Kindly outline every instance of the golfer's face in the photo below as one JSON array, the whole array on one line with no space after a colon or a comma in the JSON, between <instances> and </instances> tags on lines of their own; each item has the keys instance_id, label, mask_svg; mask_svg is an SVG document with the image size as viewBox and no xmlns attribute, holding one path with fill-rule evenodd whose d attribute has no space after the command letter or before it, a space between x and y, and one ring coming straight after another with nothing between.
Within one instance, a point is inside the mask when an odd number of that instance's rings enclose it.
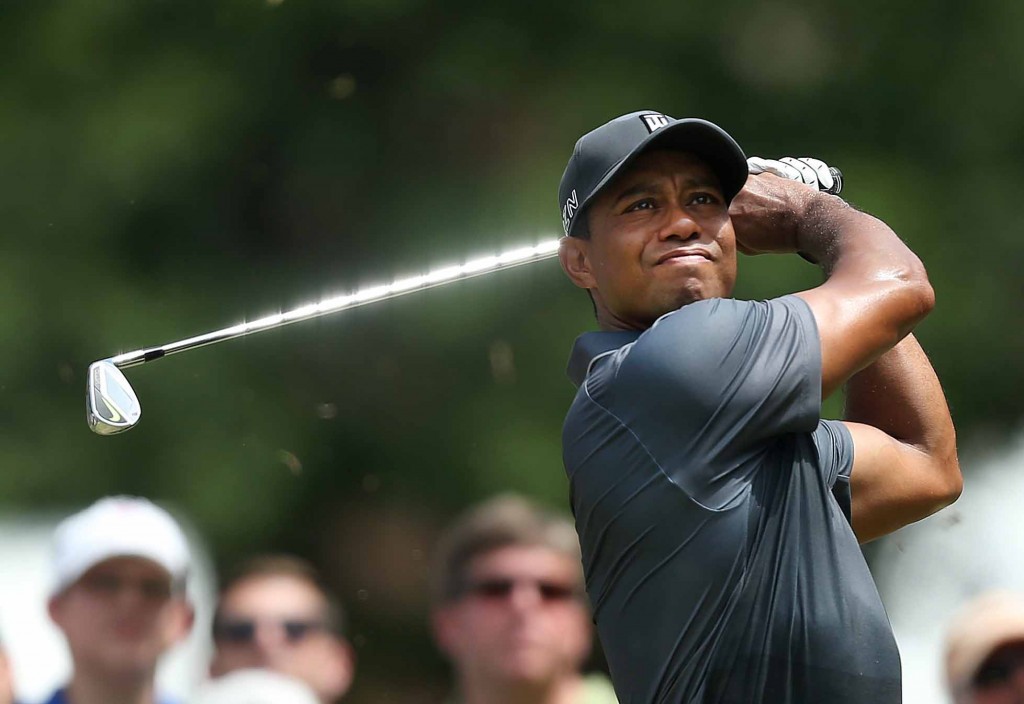
<instances>
[{"instance_id":1,"label":"golfer's face","mask_svg":"<svg viewBox=\"0 0 1024 704\"><path fill-rule=\"evenodd\" d=\"M736 276L735 237L726 201L714 172L696 156L676 151L654 151L641 154L629 169L606 187L588 209L590 240L584 243L597 306L604 308L617 327L646 329L660 316L693 301L731 295Z\"/></svg>"}]
</instances>

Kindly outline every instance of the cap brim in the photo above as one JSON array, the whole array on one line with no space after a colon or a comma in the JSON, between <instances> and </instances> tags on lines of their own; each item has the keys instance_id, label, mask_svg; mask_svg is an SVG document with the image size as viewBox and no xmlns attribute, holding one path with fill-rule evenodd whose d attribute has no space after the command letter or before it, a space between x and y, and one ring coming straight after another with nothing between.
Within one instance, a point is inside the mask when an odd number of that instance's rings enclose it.
<instances>
[{"instance_id":1,"label":"cap brim","mask_svg":"<svg viewBox=\"0 0 1024 704\"><path fill-rule=\"evenodd\" d=\"M104 546L100 549L82 552L73 564L69 565L67 569L59 575L51 590L53 595L64 591L77 582L88 572L98 565L108 561L123 558L137 559L146 561L166 572L169 580L176 582L183 579L185 575L185 569L176 565L169 564L165 557L156 554L146 547L127 544L116 546Z\"/></svg>"},{"instance_id":2,"label":"cap brim","mask_svg":"<svg viewBox=\"0 0 1024 704\"><path fill-rule=\"evenodd\" d=\"M697 118L678 120L655 131L635 147L606 173L579 207L578 216L574 219L568 235L573 236L577 225L584 217L583 213L597 195L641 154L653 148L683 151L695 154L707 163L718 177L725 198L728 203L742 190L748 175L746 157L740 146L729 134L713 123Z\"/></svg>"}]
</instances>

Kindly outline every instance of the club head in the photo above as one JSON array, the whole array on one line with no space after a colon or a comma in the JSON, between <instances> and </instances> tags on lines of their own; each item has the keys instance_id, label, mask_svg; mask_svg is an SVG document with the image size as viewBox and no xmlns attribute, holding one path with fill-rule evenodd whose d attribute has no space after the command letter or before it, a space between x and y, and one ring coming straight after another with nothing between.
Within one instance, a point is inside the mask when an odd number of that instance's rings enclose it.
<instances>
[{"instance_id":1,"label":"club head","mask_svg":"<svg viewBox=\"0 0 1024 704\"><path fill-rule=\"evenodd\" d=\"M92 363L89 368L87 386L87 420L91 431L101 435L110 435L126 431L137 424L141 415L141 406L135 393L123 373L111 361L103 360Z\"/></svg>"}]
</instances>

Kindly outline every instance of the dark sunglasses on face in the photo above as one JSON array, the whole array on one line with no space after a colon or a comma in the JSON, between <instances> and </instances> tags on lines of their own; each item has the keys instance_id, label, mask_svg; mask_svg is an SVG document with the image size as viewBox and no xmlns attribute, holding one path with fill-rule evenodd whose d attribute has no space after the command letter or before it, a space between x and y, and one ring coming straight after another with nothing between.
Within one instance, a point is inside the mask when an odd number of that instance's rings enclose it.
<instances>
[{"instance_id":1,"label":"dark sunglasses on face","mask_svg":"<svg viewBox=\"0 0 1024 704\"><path fill-rule=\"evenodd\" d=\"M581 594L575 586L548 580L517 579L505 578L489 578L470 583L465 589L465 593L490 601L500 601L509 599L517 586L522 585L533 587L539 593L541 600L547 603L567 602L579 598Z\"/></svg>"},{"instance_id":2,"label":"dark sunglasses on face","mask_svg":"<svg viewBox=\"0 0 1024 704\"><path fill-rule=\"evenodd\" d=\"M156 602L168 600L176 590L170 579L128 579L115 574L99 572L88 574L82 577L81 584L89 592L102 596L112 597L130 588L134 588L147 600Z\"/></svg>"},{"instance_id":3,"label":"dark sunglasses on face","mask_svg":"<svg viewBox=\"0 0 1024 704\"><path fill-rule=\"evenodd\" d=\"M296 644L304 640L312 634L328 630L327 624L323 621L311 619L299 619L261 620L238 618L225 618L216 620L213 627L213 633L215 641L239 645L250 644L255 640L258 629L266 627L275 627L280 629L289 644Z\"/></svg>"}]
</instances>

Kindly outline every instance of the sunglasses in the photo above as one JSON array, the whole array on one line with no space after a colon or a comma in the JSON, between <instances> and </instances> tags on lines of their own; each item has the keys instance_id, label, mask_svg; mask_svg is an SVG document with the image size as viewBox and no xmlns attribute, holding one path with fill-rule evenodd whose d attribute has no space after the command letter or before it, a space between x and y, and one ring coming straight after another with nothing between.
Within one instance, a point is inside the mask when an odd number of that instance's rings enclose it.
<instances>
[{"instance_id":1,"label":"sunglasses","mask_svg":"<svg viewBox=\"0 0 1024 704\"><path fill-rule=\"evenodd\" d=\"M219 618L213 623L213 637L216 642L240 645L250 644L255 641L258 631L263 628L276 628L284 635L284 639L290 644L294 645L301 642L313 634L328 631L328 625L322 620L293 618L275 619Z\"/></svg>"},{"instance_id":2,"label":"sunglasses","mask_svg":"<svg viewBox=\"0 0 1024 704\"><path fill-rule=\"evenodd\" d=\"M177 589L170 579L129 579L116 574L104 572L88 573L82 577L80 583L85 590L97 596L112 598L121 593L130 589L137 591L145 600L153 602L168 601Z\"/></svg>"},{"instance_id":3,"label":"sunglasses","mask_svg":"<svg viewBox=\"0 0 1024 704\"><path fill-rule=\"evenodd\" d=\"M536 590L543 602L548 603L567 602L581 597L581 590L574 585L548 580L519 579L503 578L488 578L469 583L464 590L464 593L489 601L501 601L508 600L518 586L530 587Z\"/></svg>"}]
</instances>

